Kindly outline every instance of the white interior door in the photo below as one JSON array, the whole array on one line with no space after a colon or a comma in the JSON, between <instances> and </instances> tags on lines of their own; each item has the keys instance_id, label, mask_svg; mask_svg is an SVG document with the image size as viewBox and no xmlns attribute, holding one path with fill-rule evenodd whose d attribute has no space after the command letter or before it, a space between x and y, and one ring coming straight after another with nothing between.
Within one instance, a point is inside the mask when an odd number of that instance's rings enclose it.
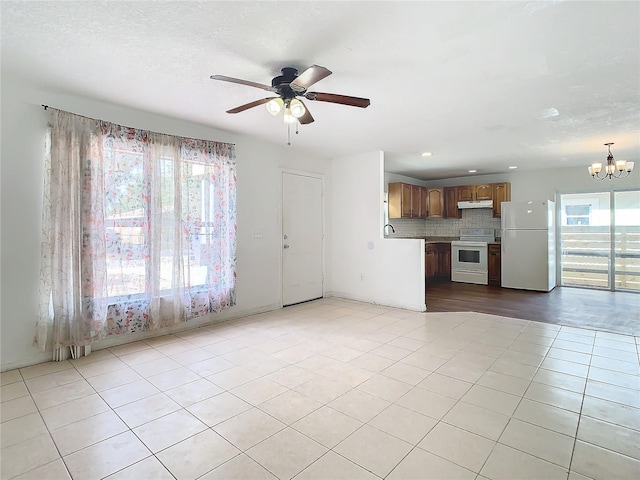
<instances>
[{"instance_id":1,"label":"white interior door","mask_svg":"<svg viewBox=\"0 0 640 480\"><path fill-rule=\"evenodd\" d=\"M282 185L282 253L282 290L283 306L323 297L323 187L321 178L299 174L283 172Z\"/></svg>"}]
</instances>

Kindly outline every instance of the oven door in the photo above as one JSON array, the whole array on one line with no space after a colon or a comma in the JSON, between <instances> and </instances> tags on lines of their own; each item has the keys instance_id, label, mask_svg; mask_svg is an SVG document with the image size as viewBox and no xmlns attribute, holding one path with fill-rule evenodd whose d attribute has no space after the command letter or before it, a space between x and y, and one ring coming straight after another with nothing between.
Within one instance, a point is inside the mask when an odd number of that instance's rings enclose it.
<instances>
[{"instance_id":1,"label":"oven door","mask_svg":"<svg viewBox=\"0 0 640 480\"><path fill-rule=\"evenodd\" d=\"M479 242L452 242L452 271L456 270L472 272L488 272L487 253L487 243Z\"/></svg>"}]
</instances>

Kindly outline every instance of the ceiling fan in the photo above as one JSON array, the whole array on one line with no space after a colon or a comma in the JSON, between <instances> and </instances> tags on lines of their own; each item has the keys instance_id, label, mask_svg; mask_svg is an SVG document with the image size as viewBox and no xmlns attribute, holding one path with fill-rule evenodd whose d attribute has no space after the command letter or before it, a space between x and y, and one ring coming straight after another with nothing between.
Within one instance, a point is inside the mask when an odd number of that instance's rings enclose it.
<instances>
[{"instance_id":1,"label":"ceiling fan","mask_svg":"<svg viewBox=\"0 0 640 480\"><path fill-rule=\"evenodd\" d=\"M286 67L281 69L282 74L272 79L271 86L254 82L221 75L212 75L210 79L223 81L245 85L276 93L278 96L265 98L228 110L227 113L235 114L260 105L265 104L269 113L275 116L284 108L284 117L285 123L296 123L307 124L312 123L314 119L305 105L298 97L303 97L308 100L326 102L365 108L370 104L370 99L327 93L306 91L310 86L332 74L327 68L317 65L313 65L298 75L298 69L291 67Z\"/></svg>"}]
</instances>

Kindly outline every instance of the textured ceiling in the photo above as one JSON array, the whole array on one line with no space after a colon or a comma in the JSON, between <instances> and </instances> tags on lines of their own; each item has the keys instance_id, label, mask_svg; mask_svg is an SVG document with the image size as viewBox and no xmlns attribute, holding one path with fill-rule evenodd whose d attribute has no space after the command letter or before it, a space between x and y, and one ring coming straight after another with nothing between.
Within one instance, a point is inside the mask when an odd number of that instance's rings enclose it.
<instances>
[{"instance_id":1,"label":"textured ceiling","mask_svg":"<svg viewBox=\"0 0 640 480\"><path fill-rule=\"evenodd\" d=\"M478 174L504 172L512 164L521 169L582 165L606 158L605 142L614 141L614 156L640 162L640 2L594 2L303 2L140 2L25 2L1 1L2 71L44 90L74 94L187 120L284 144L287 130L280 117L270 117L262 106L231 116L225 110L268 96L259 89L209 80L211 74L222 74L268 84L284 65L303 69L314 63L329 68L334 74L316 84L310 90L371 98L371 106L365 109L307 101L316 122L302 126L292 140L298 146L331 157L375 150L385 150L388 171L425 179L464 176L468 169L478 169ZM422 151L434 152L431 157L420 157Z\"/></svg>"}]
</instances>

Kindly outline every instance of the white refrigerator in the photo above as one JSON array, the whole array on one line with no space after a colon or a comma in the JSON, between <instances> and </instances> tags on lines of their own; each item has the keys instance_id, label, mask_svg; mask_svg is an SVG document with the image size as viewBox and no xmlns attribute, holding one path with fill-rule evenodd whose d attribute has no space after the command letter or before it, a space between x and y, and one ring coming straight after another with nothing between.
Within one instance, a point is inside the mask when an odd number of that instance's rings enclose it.
<instances>
[{"instance_id":1,"label":"white refrigerator","mask_svg":"<svg viewBox=\"0 0 640 480\"><path fill-rule=\"evenodd\" d=\"M551 201L503 202L501 214L501 287L549 292L556 286L556 282L555 203Z\"/></svg>"}]
</instances>

